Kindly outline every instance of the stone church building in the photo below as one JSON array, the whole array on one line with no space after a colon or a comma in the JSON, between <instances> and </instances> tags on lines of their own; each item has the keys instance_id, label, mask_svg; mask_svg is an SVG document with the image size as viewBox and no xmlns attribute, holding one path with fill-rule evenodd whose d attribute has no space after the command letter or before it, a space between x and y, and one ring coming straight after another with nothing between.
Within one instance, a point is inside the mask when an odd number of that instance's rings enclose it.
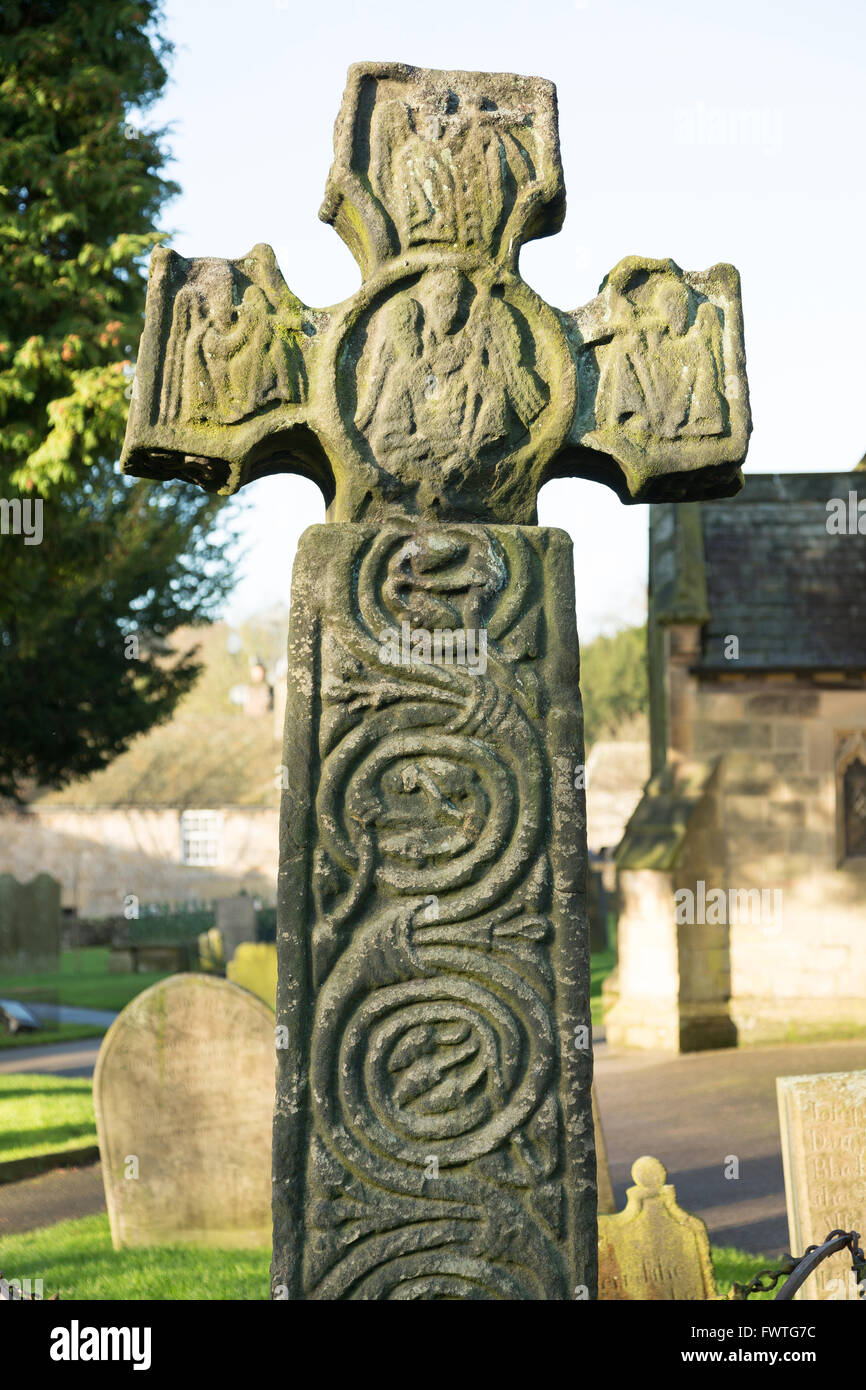
<instances>
[{"instance_id":1,"label":"stone church building","mask_svg":"<svg viewBox=\"0 0 866 1390\"><path fill-rule=\"evenodd\" d=\"M745 1043L860 1032L866 1025L866 533L866 478L856 473L751 475L739 496L706 504L654 505L650 517L649 626L651 777L616 854L621 898L618 969L605 988L607 1038L613 1045L688 1051Z\"/></svg>"}]
</instances>

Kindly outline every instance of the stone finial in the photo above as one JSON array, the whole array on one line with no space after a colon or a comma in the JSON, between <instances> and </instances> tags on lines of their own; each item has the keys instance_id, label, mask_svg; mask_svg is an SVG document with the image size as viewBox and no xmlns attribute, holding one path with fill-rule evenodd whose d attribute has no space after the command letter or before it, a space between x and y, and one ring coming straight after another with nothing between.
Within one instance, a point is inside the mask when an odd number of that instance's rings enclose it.
<instances>
[{"instance_id":1,"label":"stone finial","mask_svg":"<svg viewBox=\"0 0 866 1390\"><path fill-rule=\"evenodd\" d=\"M674 1187L667 1183L666 1167L655 1157L642 1156L633 1163L631 1173L635 1185L627 1189L627 1206L613 1215L599 1214L599 1298L603 1300L645 1301L718 1300L706 1224L678 1206Z\"/></svg>"}]
</instances>

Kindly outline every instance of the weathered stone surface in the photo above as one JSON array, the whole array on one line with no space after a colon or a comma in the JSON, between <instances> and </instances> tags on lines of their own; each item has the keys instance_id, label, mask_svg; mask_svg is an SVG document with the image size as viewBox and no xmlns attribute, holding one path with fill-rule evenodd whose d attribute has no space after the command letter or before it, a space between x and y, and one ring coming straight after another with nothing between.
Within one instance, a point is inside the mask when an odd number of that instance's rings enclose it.
<instances>
[{"instance_id":1,"label":"weathered stone surface","mask_svg":"<svg viewBox=\"0 0 866 1390\"><path fill-rule=\"evenodd\" d=\"M809 1245L821 1243L833 1229L866 1231L866 1071L780 1077L776 1078L791 1253L800 1256ZM857 1287L851 1271L851 1259L846 1251L828 1258L794 1296L799 1299L856 1300Z\"/></svg>"},{"instance_id":2,"label":"weathered stone surface","mask_svg":"<svg viewBox=\"0 0 866 1390\"><path fill-rule=\"evenodd\" d=\"M275 1210L274 1282L294 1298L445 1297L568 1299L577 1285L594 1286L595 1206L589 1047L589 960L584 905L584 795L575 785L582 758L570 540L560 531L514 527L404 525L381 528L331 524L306 531L296 558L292 600L287 765L280 892L278 1021L290 1030L280 1061L274 1154ZM480 632L486 643L486 670L401 652L395 665L385 633Z\"/></svg>"},{"instance_id":3,"label":"weathered stone surface","mask_svg":"<svg viewBox=\"0 0 866 1390\"><path fill-rule=\"evenodd\" d=\"M272 1009L276 1008L277 977L277 949L273 943L260 943L244 942L238 946L233 957L226 969L227 976L231 981L258 996Z\"/></svg>"},{"instance_id":4,"label":"weathered stone surface","mask_svg":"<svg viewBox=\"0 0 866 1390\"><path fill-rule=\"evenodd\" d=\"M60 938L60 884L44 872L27 882L20 882L10 874L0 874L0 971L10 974L36 972L56 972L59 968Z\"/></svg>"},{"instance_id":5,"label":"weathered stone surface","mask_svg":"<svg viewBox=\"0 0 866 1390\"><path fill-rule=\"evenodd\" d=\"M615 1212L615 1202L611 1179L604 1135L595 1087L593 1083L591 1095L597 1174L597 1203L599 1213L611 1214Z\"/></svg>"},{"instance_id":6,"label":"weathered stone surface","mask_svg":"<svg viewBox=\"0 0 866 1390\"><path fill-rule=\"evenodd\" d=\"M612 1215L599 1214L599 1298L603 1300L645 1301L714 1300L717 1296L708 1235L704 1222L678 1207L674 1186L666 1183L666 1170L659 1160L644 1155L632 1165L632 1175L635 1185L627 1190L627 1204L623 1211Z\"/></svg>"},{"instance_id":7,"label":"weathered stone surface","mask_svg":"<svg viewBox=\"0 0 866 1390\"><path fill-rule=\"evenodd\" d=\"M274 1092L274 1017L268 1006L244 990L218 977L184 974L169 977L136 997L113 1023L101 1047L94 1077L94 1098L105 1191L114 1247L119 1248L174 1242L215 1247L254 1247L268 1244L270 1233L270 1147Z\"/></svg>"},{"instance_id":8,"label":"weathered stone surface","mask_svg":"<svg viewBox=\"0 0 866 1390\"><path fill-rule=\"evenodd\" d=\"M565 206L554 85L541 79L502 74L425 71L394 63L353 66L335 132L335 157L321 214L344 239L361 267L365 284L352 299L328 312L307 308L288 290L269 246L259 245L239 260L185 259L160 247L153 255L147 310L123 462L128 471L151 477L181 476L224 493L275 470L297 471L315 479L326 493L331 521L371 520L401 512L425 519L534 523L537 491L549 476L598 477L628 501L728 495L738 489L750 428L738 274L728 264L686 274L673 261L627 257L605 278L597 299L572 314L550 308L524 283L517 268L521 243L559 230Z\"/></svg>"},{"instance_id":9,"label":"weathered stone surface","mask_svg":"<svg viewBox=\"0 0 866 1390\"><path fill-rule=\"evenodd\" d=\"M256 914L252 898L244 894L236 897L219 899L215 906L216 929L220 936L223 962L229 963L242 942L254 942L256 933Z\"/></svg>"},{"instance_id":10,"label":"weathered stone surface","mask_svg":"<svg viewBox=\"0 0 866 1390\"><path fill-rule=\"evenodd\" d=\"M746 382L739 273L730 265L717 265L702 273L685 273L671 260L625 257L603 281L598 297L572 316L580 335L581 397L570 440L616 460L624 475L621 483L611 482L626 500L687 500L696 497L694 472L716 471L716 483L700 490L703 496L731 495L742 481L729 464L745 457L751 425Z\"/></svg>"},{"instance_id":11,"label":"weathered stone surface","mask_svg":"<svg viewBox=\"0 0 866 1390\"><path fill-rule=\"evenodd\" d=\"M190 260L156 250L123 461L132 474L190 479L225 494L274 471L298 471L320 484L333 525L306 533L295 568L281 839L278 1030L285 1028L274 1135L275 1295L296 1298L568 1298L595 1290L596 1208L591 1110L582 745L570 551L563 533L535 529L537 489L550 477L574 474L603 480L627 500L718 496L738 490L749 425L737 273L726 265L692 276L668 261L624 260L589 307L573 314L548 307L518 274L520 245L558 230L565 208L554 87L543 79L368 63L351 68L322 215L350 245L364 280L352 299L325 312L305 307L287 288L267 245L238 260Z\"/></svg>"}]
</instances>

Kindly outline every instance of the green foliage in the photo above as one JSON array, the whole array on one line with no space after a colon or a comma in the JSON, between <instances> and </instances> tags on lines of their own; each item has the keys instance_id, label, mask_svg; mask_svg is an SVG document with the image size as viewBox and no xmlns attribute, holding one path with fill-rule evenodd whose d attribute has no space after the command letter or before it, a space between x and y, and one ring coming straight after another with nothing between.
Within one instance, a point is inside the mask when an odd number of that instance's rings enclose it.
<instances>
[{"instance_id":1,"label":"green foliage","mask_svg":"<svg viewBox=\"0 0 866 1390\"><path fill-rule=\"evenodd\" d=\"M148 0L133 3L32 0L4 5L0 21L3 79L0 85L0 361L0 448L6 480L21 488L76 481L95 459L113 453L125 427L124 369L140 331L143 279L141 257L161 239L153 221L165 199L177 189L161 177L163 132L140 129L130 119L131 111L144 112L163 90L168 46L150 35L159 8Z\"/></svg>"},{"instance_id":2,"label":"green foliage","mask_svg":"<svg viewBox=\"0 0 866 1390\"><path fill-rule=\"evenodd\" d=\"M257 912L256 941L266 943L274 943L276 939L276 907L261 907Z\"/></svg>"},{"instance_id":3,"label":"green foliage","mask_svg":"<svg viewBox=\"0 0 866 1390\"><path fill-rule=\"evenodd\" d=\"M212 910L160 912L130 921L128 925L128 938L131 944L157 946L176 946L194 944L201 933L208 931L214 924L214 914Z\"/></svg>"},{"instance_id":4,"label":"green foliage","mask_svg":"<svg viewBox=\"0 0 866 1390\"><path fill-rule=\"evenodd\" d=\"M602 998L602 987L605 979L611 974L617 963L617 957L615 949L611 948L606 951L594 953L591 958L591 1020L593 1027L603 1027Z\"/></svg>"},{"instance_id":5,"label":"green foliage","mask_svg":"<svg viewBox=\"0 0 866 1390\"><path fill-rule=\"evenodd\" d=\"M762 1271L779 1267L780 1261L773 1257L752 1254L732 1247L712 1247L711 1252L718 1293L727 1296L734 1281L745 1286L756 1275ZM773 1301L775 1292L752 1294L748 1301ZM776 1287L776 1292L781 1285L781 1281Z\"/></svg>"},{"instance_id":6,"label":"green foliage","mask_svg":"<svg viewBox=\"0 0 866 1390\"><path fill-rule=\"evenodd\" d=\"M106 765L139 733L168 718L199 672L192 650L167 657L164 639L182 623L196 624L212 618L232 581L226 536L214 528L220 503L184 485L158 488L119 476L116 464L124 432L134 347L140 334L146 282L145 255L162 237L154 221L175 186L162 177L164 131L145 129L144 114L165 86L168 46L154 34L160 8L149 0L30 0L0 9L0 497L42 504L42 543L27 545L23 534L0 534L0 795L25 796L35 784L57 787Z\"/></svg>"},{"instance_id":7,"label":"green foliage","mask_svg":"<svg viewBox=\"0 0 866 1390\"><path fill-rule=\"evenodd\" d=\"M599 739L615 736L624 723L638 715L646 715L649 707L645 626L624 629L610 636L601 635L582 650L580 683L584 710L586 744L590 746Z\"/></svg>"}]
</instances>

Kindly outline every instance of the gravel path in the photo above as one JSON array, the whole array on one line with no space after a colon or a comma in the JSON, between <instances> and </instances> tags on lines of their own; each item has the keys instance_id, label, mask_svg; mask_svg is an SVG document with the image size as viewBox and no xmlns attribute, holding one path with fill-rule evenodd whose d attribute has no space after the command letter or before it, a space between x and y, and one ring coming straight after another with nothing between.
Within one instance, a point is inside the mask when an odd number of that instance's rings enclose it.
<instances>
[{"instance_id":1,"label":"gravel path","mask_svg":"<svg viewBox=\"0 0 866 1390\"><path fill-rule=\"evenodd\" d=\"M775 1083L776 1076L866 1069L866 1039L851 1041L726 1050L676 1056L653 1053L610 1054L605 1043L596 1047L596 1087L618 1210L624 1205L631 1165L641 1154L653 1155L664 1162L681 1206L705 1220L714 1245L735 1245L755 1253L775 1255L788 1248L788 1236ZM739 1158L739 1178L724 1177L729 1155ZM862 1231L866 1213L851 1211L851 1224Z\"/></svg>"},{"instance_id":2,"label":"gravel path","mask_svg":"<svg viewBox=\"0 0 866 1390\"><path fill-rule=\"evenodd\" d=\"M68 1077L92 1077L102 1039L98 1037L32 1047L0 1048L0 1074L35 1072Z\"/></svg>"},{"instance_id":3,"label":"gravel path","mask_svg":"<svg viewBox=\"0 0 866 1390\"><path fill-rule=\"evenodd\" d=\"M26 1231L65 1220L78 1218L106 1210L100 1164L96 1163L80 1168L57 1169L16 1183L0 1184L0 1250L3 1236Z\"/></svg>"}]
</instances>

